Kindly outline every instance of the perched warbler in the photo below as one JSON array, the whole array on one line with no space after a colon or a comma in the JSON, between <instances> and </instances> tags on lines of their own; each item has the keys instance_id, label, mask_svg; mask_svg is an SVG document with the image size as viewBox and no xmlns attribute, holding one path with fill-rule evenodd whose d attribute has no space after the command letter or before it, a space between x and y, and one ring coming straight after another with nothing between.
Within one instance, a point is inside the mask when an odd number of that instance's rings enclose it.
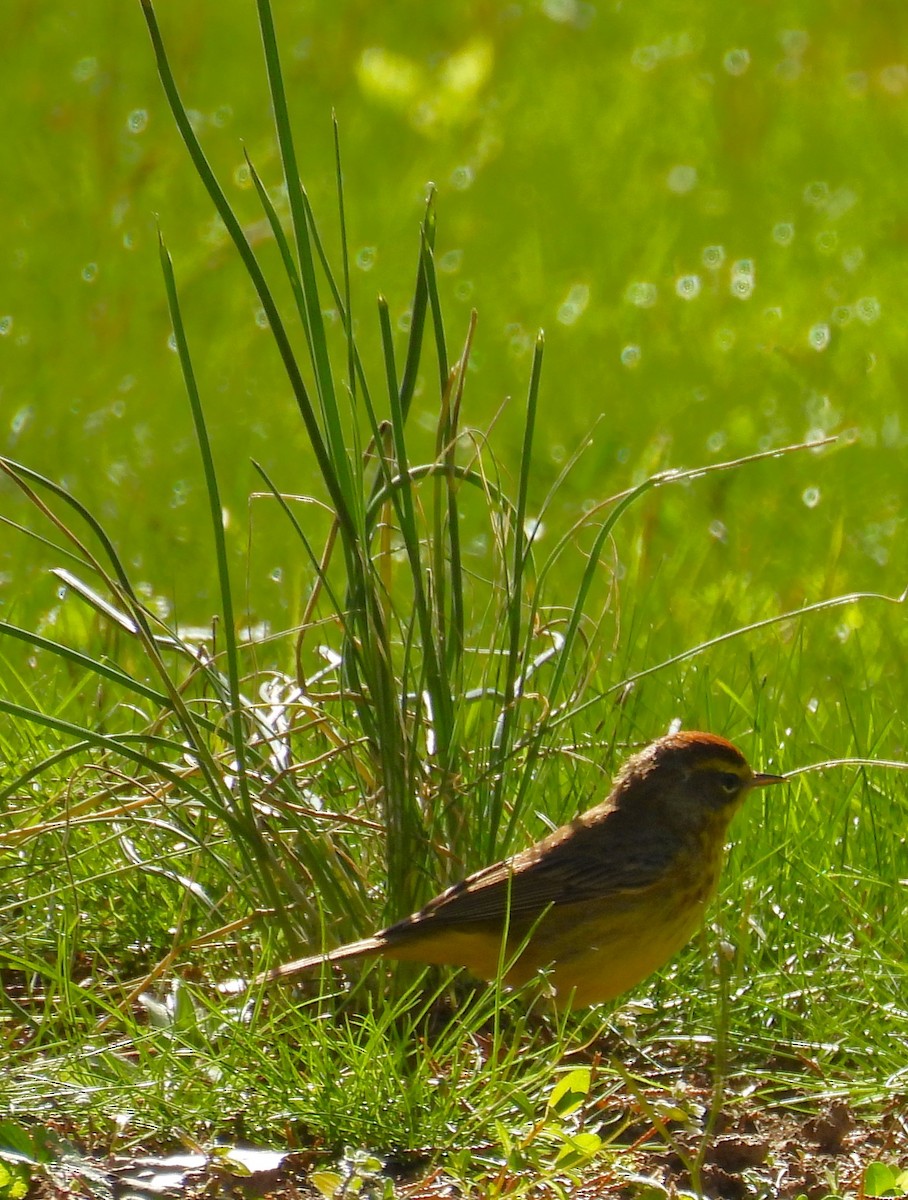
<instances>
[{"instance_id":1,"label":"perched warbler","mask_svg":"<svg viewBox=\"0 0 908 1200\"><path fill-rule=\"evenodd\" d=\"M561 1004L578 1007L612 999L640 982L682 948L700 925L706 906L717 889L729 821L752 789L782 782L783 776L753 772L740 750L721 737L701 732L679 732L659 739L625 762L608 798L524 851L477 872L438 895L421 910L374 935L267 971L252 980L256 984L288 979L319 965L373 956L464 967L481 978L493 979L505 964L504 983L519 985L544 972ZM222 991L242 991L247 982L237 979L222 985Z\"/></svg>"}]
</instances>

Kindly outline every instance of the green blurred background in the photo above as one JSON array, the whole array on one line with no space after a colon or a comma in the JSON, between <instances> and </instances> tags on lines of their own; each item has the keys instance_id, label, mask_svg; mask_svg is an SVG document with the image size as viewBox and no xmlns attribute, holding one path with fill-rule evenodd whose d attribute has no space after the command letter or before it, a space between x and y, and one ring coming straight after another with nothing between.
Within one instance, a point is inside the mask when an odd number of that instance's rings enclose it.
<instances>
[{"instance_id":1,"label":"green blurred background","mask_svg":"<svg viewBox=\"0 0 908 1200\"><path fill-rule=\"evenodd\" d=\"M898 592L904 586L905 414L898 381L904 370L905 158L908 111L908 11L902 3L594 3L560 0L524 4L453 0L444 3L274 2L304 181L332 252L337 250L331 111L340 122L357 317L364 351L377 344L376 294L387 295L393 318L405 327L427 181L438 185L438 258L451 341L464 335L471 307L480 313L464 419L483 428L508 394L515 398L492 434L498 457L515 471L534 332L547 330L533 503L539 505L566 459L594 426L594 437L548 515L559 532L582 508L662 467L706 463L826 433L857 432L847 450L769 462L656 497L635 516L627 537L646 540L648 577L663 576L653 614L682 627L678 647L748 619L846 589ZM138 0L45 6L6 0L0 12L5 153L0 161L5 233L0 251L0 443L8 454L62 481L101 516L137 577L187 621L205 621L214 603L203 488L184 390L173 353L156 245L156 216L174 257L185 317L213 436L238 567L246 558L254 456L286 491L320 494L300 421L254 297L186 157L165 105ZM267 264L277 266L242 158L245 147L270 188L281 183L253 3L163 1L156 7L181 88L209 156ZM276 513L253 511L249 616L284 625L295 618L306 567ZM60 559L7 532L1 550L0 614L33 620L58 599L44 568ZM26 507L1 484L2 513L22 520ZM413 417L432 425L434 406Z\"/></svg>"}]
</instances>

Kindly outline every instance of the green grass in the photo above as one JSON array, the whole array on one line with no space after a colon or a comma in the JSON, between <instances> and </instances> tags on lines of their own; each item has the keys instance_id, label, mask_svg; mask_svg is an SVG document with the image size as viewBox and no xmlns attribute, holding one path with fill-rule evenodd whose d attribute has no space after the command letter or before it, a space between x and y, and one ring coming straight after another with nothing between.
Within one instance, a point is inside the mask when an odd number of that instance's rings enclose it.
<instances>
[{"instance_id":1,"label":"green grass","mask_svg":"<svg viewBox=\"0 0 908 1200\"><path fill-rule=\"evenodd\" d=\"M891 566L902 532L897 333L854 314L825 359L784 322L807 321L833 203L810 199L807 222L818 221L769 353L768 314L718 292L668 310L593 303L583 343L562 319L544 341L515 326L482 341L484 294L500 319L502 282L475 282L478 327L449 279L445 222L467 222L444 185L408 224L398 198L393 239L407 250L385 279L395 288L373 308L348 230L362 218L365 150L347 151L296 185L302 126L285 105L295 45L259 0L275 135L250 137L242 184L224 189L223 141L186 111L164 41L153 46L175 124L226 232L217 253L243 263L246 279L203 261L193 222L172 217L192 167L176 156L156 255L154 335L136 343L148 364L164 358L168 328L182 392L178 453L146 460L173 502L129 505L122 470L141 476L140 412L122 446L89 440L91 462L50 466L28 437L5 462L17 594L4 605L0 861L1 1107L21 1122L53 1120L102 1147L235 1137L304 1147L328 1168L349 1148L442 1167L491 1194L517 1194L536 1175L568 1191L589 1167L577 1133L597 1132L597 1169L626 1173L636 1162L602 1113L623 1104L618 1126L665 1112L698 1123L706 1077L767 1110L810 1112L841 1096L869 1122L903 1093L906 968L904 742L904 581ZM752 801L733 826L734 846L710 925L680 957L617 1009L558 1021L535 996L465 989L451 1007L447 977L380 968L314 980L304 998L219 999L216 980L364 933L414 908L450 881L525 844L603 795L621 758L677 721L731 736L757 766L780 771L849 757L881 764L830 766ZM632 270L663 277L677 258L670 208L656 208ZM485 193L476 211L495 214L498 273L508 277L525 207L497 208ZM637 235L592 236L583 243L591 270L614 282ZM652 93L629 85L610 138L656 118ZM673 135L692 154L704 111L694 98L678 106ZM683 220L685 245L719 243L706 200ZM593 1076L563 1113L551 1091L580 1064ZM893 305L899 251L865 286ZM520 368L519 397L494 416L508 376L507 338ZM778 237L757 286L783 288ZM640 371L620 364L619 344L648 340ZM793 189L789 149L774 158L776 192ZM646 210L636 159L624 215ZM235 314L244 306L266 315L253 340ZM234 405L236 378L262 369L243 406ZM885 212L836 242L879 236ZM726 233L758 239L755 209ZM239 499L255 488L248 544ZM845 430L833 445L807 448L803 439ZM886 112L868 116L866 130L888 129ZM840 299L841 264L823 303ZM213 307L212 270L226 302ZM515 296L533 292L517 271Z\"/></svg>"}]
</instances>

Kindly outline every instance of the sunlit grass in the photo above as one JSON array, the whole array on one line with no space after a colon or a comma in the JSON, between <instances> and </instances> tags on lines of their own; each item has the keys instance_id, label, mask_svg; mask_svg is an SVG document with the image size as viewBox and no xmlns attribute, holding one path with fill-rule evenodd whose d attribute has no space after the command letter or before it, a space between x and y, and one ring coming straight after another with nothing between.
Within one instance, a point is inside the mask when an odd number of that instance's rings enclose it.
<instances>
[{"instance_id":1,"label":"sunlit grass","mask_svg":"<svg viewBox=\"0 0 908 1200\"><path fill-rule=\"evenodd\" d=\"M254 525L283 547L296 611L284 630L254 628L255 552L239 566L223 498L233 484L216 444L229 419L198 382L205 343L194 330L195 302L164 222L159 267L199 463L181 484L206 499L189 531L199 572L218 582L211 630L188 627L167 603L167 567L108 532L114 518L28 463L5 462L30 507L22 540L34 562L58 570L59 604L40 622L23 618L5 625L0 973L5 987L0 1025L10 1053L0 1103L20 1113L53 1111L127 1141L181 1132L191 1139L242 1123L250 1135L310 1143L328 1162L350 1144L466 1169L464 1146L503 1192L513 1172L548 1169L563 1145L539 1136L552 1086L577 1061L595 1067L584 1114L619 1090L632 1111L647 1087L674 1092L685 1114L684 1073L719 1074L727 1093L807 1110L836 1095L875 1111L905 1084L899 1031L905 1029L904 778L897 765L833 766L752 801L733 826L734 849L709 926L680 957L618 1009L560 1021L537 997L479 988L449 1006L448 978L381 968L316 978L300 998L213 999L216 980L372 931L470 870L520 847L601 797L626 752L678 722L733 737L758 767L782 771L829 759L900 760L905 580L888 589L854 579L846 564L887 547L893 531L814 523L816 505L875 471L866 440L808 447L829 411L814 397L811 423L785 419L760 435L754 409L736 417L745 459L722 462L725 437L683 465L666 439L640 421L635 456L617 453L626 418L583 421L591 440L562 445L557 413L573 376L543 360L543 339L529 337L520 397L498 423L481 414L476 320L450 313L435 248L446 210L431 196L411 250L411 291L363 310L349 280L352 246L323 232L343 227L350 193L336 160L337 211L323 217L300 187L277 43L266 2L259 5L281 159L247 163L267 249L209 170L160 41L156 59L186 146L255 289L318 470L305 478L256 460ZM609 444L609 487L598 477L596 442ZM637 1079L628 1097L616 1059Z\"/></svg>"}]
</instances>

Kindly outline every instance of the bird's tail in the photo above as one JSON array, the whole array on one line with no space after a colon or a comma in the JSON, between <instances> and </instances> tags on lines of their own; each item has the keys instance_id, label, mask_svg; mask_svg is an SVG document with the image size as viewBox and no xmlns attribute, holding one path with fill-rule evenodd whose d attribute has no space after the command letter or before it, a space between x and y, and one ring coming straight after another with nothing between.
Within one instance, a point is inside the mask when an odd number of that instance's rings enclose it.
<instances>
[{"instance_id":1,"label":"bird's tail","mask_svg":"<svg viewBox=\"0 0 908 1200\"><path fill-rule=\"evenodd\" d=\"M386 943L381 937L374 936L346 944L331 951L298 959L261 973L248 980L240 977L222 981L216 986L219 992L226 995L234 995L241 994L250 988L264 985L279 981L286 981L319 966L379 954L387 948Z\"/></svg>"}]
</instances>

